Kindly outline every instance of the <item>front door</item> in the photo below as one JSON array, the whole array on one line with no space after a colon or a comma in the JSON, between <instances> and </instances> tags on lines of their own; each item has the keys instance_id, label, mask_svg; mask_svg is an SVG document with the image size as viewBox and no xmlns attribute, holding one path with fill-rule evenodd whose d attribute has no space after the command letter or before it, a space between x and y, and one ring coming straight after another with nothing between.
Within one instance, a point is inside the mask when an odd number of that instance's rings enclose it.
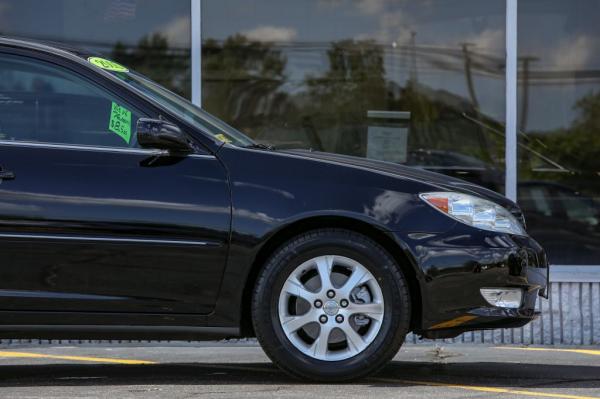
<instances>
[{"instance_id":1,"label":"front door","mask_svg":"<svg viewBox=\"0 0 600 399\"><path fill-rule=\"evenodd\" d=\"M207 152L180 157L159 155L157 151L138 148L134 128L138 117L149 116L124 99L68 69L32 58L0 53L0 252L0 310L38 310L207 314L214 308L227 253L230 219L230 200L226 174L220 162Z\"/></svg>"}]
</instances>

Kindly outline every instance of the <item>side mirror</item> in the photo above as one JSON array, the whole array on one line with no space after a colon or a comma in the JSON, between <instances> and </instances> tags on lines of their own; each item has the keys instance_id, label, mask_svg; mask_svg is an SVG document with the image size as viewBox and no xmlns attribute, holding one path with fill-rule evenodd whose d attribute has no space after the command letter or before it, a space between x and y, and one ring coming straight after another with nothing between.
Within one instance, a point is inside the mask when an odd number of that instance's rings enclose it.
<instances>
[{"instance_id":1,"label":"side mirror","mask_svg":"<svg viewBox=\"0 0 600 399\"><path fill-rule=\"evenodd\" d=\"M178 126L163 120L145 118L141 118L137 121L136 128L137 139L139 145L144 148L151 148L171 151L176 152L191 152L192 148L191 144L186 135L182 132Z\"/></svg>"}]
</instances>

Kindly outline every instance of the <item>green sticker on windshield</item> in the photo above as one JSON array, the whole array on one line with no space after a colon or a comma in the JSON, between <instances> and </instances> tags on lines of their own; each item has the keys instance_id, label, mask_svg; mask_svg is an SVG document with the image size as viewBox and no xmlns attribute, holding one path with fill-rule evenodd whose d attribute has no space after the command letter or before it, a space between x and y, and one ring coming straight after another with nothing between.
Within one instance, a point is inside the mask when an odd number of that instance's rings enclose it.
<instances>
[{"instance_id":1,"label":"green sticker on windshield","mask_svg":"<svg viewBox=\"0 0 600 399\"><path fill-rule=\"evenodd\" d=\"M109 130L115 133L125 140L128 145L131 139L131 112L125 108L119 105L112 101L112 105L109 124Z\"/></svg>"},{"instance_id":2,"label":"green sticker on windshield","mask_svg":"<svg viewBox=\"0 0 600 399\"><path fill-rule=\"evenodd\" d=\"M98 57L88 57L88 61L92 64L103 69L116 72L128 72L129 70L124 66L113 61Z\"/></svg>"},{"instance_id":3,"label":"green sticker on windshield","mask_svg":"<svg viewBox=\"0 0 600 399\"><path fill-rule=\"evenodd\" d=\"M224 135L225 134L220 133L218 134L216 134L215 137L216 138L221 141L225 143L232 143L232 140L231 140Z\"/></svg>"}]
</instances>

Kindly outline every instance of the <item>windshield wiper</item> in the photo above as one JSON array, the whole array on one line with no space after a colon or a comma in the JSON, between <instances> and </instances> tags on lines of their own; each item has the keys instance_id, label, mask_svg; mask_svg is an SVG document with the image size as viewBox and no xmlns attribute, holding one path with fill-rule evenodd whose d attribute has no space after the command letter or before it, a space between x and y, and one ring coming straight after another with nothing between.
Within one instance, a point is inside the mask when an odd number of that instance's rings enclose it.
<instances>
[{"instance_id":1,"label":"windshield wiper","mask_svg":"<svg viewBox=\"0 0 600 399\"><path fill-rule=\"evenodd\" d=\"M255 149L262 149L271 151L275 150L275 147L273 146L260 143L251 143L253 144L249 144L242 147L244 148Z\"/></svg>"}]
</instances>

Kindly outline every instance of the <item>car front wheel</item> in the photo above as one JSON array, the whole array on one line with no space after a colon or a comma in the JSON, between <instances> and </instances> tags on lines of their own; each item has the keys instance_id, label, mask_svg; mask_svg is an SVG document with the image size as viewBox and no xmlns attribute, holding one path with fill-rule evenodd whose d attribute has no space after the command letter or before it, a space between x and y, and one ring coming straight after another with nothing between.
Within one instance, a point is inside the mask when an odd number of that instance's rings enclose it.
<instances>
[{"instance_id":1,"label":"car front wheel","mask_svg":"<svg viewBox=\"0 0 600 399\"><path fill-rule=\"evenodd\" d=\"M280 247L271 257L260 274L253 294L252 311L254 327L258 339L268 356L287 373L300 378L331 382L359 378L375 372L384 365L397 353L409 328L410 318L410 298L406 280L394 259L379 245L369 238L351 231L336 229L319 229L297 236Z\"/></svg>"}]
</instances>

